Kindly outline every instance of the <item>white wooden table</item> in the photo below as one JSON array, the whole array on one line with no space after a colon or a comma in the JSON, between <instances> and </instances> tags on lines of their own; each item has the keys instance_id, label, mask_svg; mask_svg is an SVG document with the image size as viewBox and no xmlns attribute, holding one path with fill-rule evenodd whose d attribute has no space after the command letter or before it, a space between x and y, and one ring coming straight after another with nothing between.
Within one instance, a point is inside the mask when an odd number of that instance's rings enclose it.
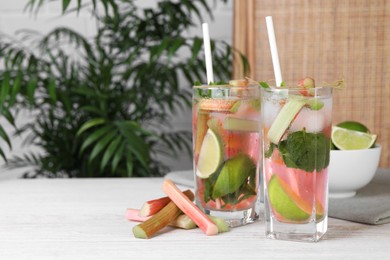
<instances>
[{"instance_id":1,"label":"white wooden table","mask_svg":"<svg viewBox=\"0 0 390 260\"><path fill-rule=\"evenodd\" d=\"M17 259L144 259L290 259L390 259L390 224L377 226L365 225L330 218L328 232L320 243L305 243L269 240L264 237L264 223L260 221L216 236L207 237L199 229L189 230L170 229L148 240L134 238L131 230L135 223L125 220L125 211L127 207L139 208L145 200L164 196L161 187L163 178L134 178L130 179L64 179L8 180L0 182L0 260Z\"/></svg>"}]
</instances>

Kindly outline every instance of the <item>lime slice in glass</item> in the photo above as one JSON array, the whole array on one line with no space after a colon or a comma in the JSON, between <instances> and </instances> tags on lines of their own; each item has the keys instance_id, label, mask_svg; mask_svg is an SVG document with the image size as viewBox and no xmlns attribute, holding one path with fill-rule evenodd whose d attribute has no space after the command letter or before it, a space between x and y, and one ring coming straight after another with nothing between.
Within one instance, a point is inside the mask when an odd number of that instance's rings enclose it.
<instances>
[{"instance_id":1,"label":"lime slice in glass","mask_svg":"<svg viewBox=\"0 0 390 260\"><path fill-rule=\"evenodd\" d=\"M280 221L302 221L306 220L311 216L306 211L308 211L309 213L311 209L310 205L306 205L306 203L296 194L289 188L287 184L276 175L273 175L270 180L268 184L268 195L270 203L274 211L276 211L281 217ZM300 207L297 205L301 203ZM305 208L306 210L304 210L301 208Z\"/></svg>"},{"instance_id":2,"label":"lime slice in glass","mask_svg":"<svg viewBox=\"0 0 390 260\"><path fill-rule=\"evenodd\" d=\"M219 138L216 133L212 129L208 129L206 134L203 140L202 145L200 150L196 173L198 177L203 178L208 178L212 174L217 171L217 170L223 161L223 154L221 142Z\"/></svg>"},{"instance_id":3,"label":"lime slice in glass","mask_svg":"<svg viewBox=\"0 0 390 260\"><path fill-rule=\"evenodd\" d=\"M374 145L377 136L375 135L347 129L335 126L332 126L332 134L331 138L333 143L338 149L343 150L351 150L368 149Z\"/></svg>"}]
</instances>

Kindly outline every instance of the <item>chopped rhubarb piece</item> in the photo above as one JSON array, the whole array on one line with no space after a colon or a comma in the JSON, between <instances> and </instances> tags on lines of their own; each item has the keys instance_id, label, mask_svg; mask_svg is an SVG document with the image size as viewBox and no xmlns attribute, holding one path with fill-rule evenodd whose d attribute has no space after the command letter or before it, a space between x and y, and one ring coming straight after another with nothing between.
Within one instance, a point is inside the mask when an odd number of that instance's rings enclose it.
<instances>
[{"instance_id":1,"label":"chopped rhubarb piece","mask_svg":"<svg viewBox=\"0 0 390 260\"><path fill-rule=\"evenodd\" d=\"M218 234L218 227L211 221L209 217L202 212L196 205L194 205L192 201L186 197L170 179L166 179L163 184L163 190L180 209L193 220L202 231L208 235L214 235Z\"/></svg>"},{"instance_id":2,"label":"chopped rhubarb piece","mask_svg":"<svg viewBox=\"0 0 390 260\"><path fill-rule=\"evenodd\" d=\"M231 80L229 81L229 85L239 87L247 87L249 83L248 79L239 79L235 80Z\"/></svg>"},{"instance_id":3,"label":"chopped rhubarb piece","mask_svg":"<svg viewBox=\"0 0 390 260\"><path fill-rule=\"evenodd\" d=\"M171 200L169 197L161 197L161 198L150 200L144 203L139 212L139 215L142 216L146 217L147 216L151 216L155 214L168 204ZM187 195L185 196L190 196L190 193L193 193L189 190L187 190L183 192Z\"/></svg>"},{"instance_id":4,"label":"chopped rhubarb piece","mask_svg":"<svg viewBox=\"0 0 390 260\"><path fill-rule=\"evenodd\" d=\"M181 213L181 211L172 200L163 208L157 213L144 222L133 227L133 232L134 236L138 238L142 238L146 239L151 237L157 232L169 224L173 220L177 218ZM190 201L194 199L194 195L190 190L189 197L186 197L183 193L183 197Z\"/></svg>"},{"instance_id":5,"label":"chopped rhubarb piece","mask_svg":"<svg viewBox=\"0 0 390 260\"><path fill-rule=\"evenodd\" d=\"M176 219L172 221L169 225L172 226L184 229L192 229L197 227L194 221L186 215L184 214L180 214Z\"/></svg>"},{"instance_id":6,"label":"chopped rhubarb piece","mask_svg":"<svg viewBox=\"0 0 390 260\"><path fill-rule=\"evenodd\" d=\"M148 201L144 203L139 212L139 215L145 217L150 216L155 214L168 204L171 200L170 201L169 197L162 197L162 198L151 200Z\"/></svg>"},{"instance_id":7,"label":"chopped rhubarb piece","mask_svg":"<svg viewBox=\"0 0 390 260\"><path fill-rule=\"evenodd\" d=\"M182 214L168 224L171 226L176 227L184 229L192 229L196 227L196 225L187 215L183 214ZM143 222L151 218L151 216L144 217L139 215L140 210L129 208L128 208L126 212L126 218L131 221L139 222Z\"/></svg>"},{"instance_id":8,"label":"chopped rhubarb piece","mask_svg":"<svg viewBox=\"0 0 390 260\"><path fill-rule=\"evenodd\" d=\"M219 99L201 99L199 102L199 106L201 110L213 111L226 112L230 112L230 111L237 101L238 100L229 100L223 99L225 100Z\"/></svg>"},{"instance_id":9,"label":"chopped rhubarb piece","mask_svg":"<svg viewBox=\"0 0 390 260\"><path fill-rule=\"evenodd\" d=\"M197 156L198 156L201 148L202 143L208 129L207 122L209 118L209 114L207 113L199 113L198 116L196 124L196 137L194 150L194 154Z\"/></svg>"},{"instance_id":10,"label":"chopped rhubarb piece","mask_svg":"<svg viewBox=\"0 0 390 260\"><path fill-rule=\"evenodd\" d=\"M141 222L145 221L151 217L143 216L142 216L138 213L140 213L140 210L137 209L127 208L126 213L126 219L132 221Z\"/></svg>"},{"instance_id":11,"label":"chopped rhubarb piece","mask_svg":"<svg viewBox=\"0 0 390 260\"><path fill-rule=\"evenodd\" d=\"M215 225L216 224L218 228L218 232L220 233L229 231L229 227L227 223L224 219L217 217L213 216L209 216L212 221L213 221Z\"/></svg>"},{"instance_id":12,"label":"chopped rhubarb piece","mask_svg":"<svg viewBox=\"0 0 390 260\"><path fill-rule=\"evenodd\" d=\"M161 210L155 215L149 219L133 227L132 231L136 238L141 238L146 239L150 238L157 232L169 224L171 221L179 216L181 212L179 208L172 202L170 202Z\"/></svg>"},{"instance_id":13,"label":"chopped rhubarb piece","mask_svg":"<svg viewBox=\"0 0 390 260\"><path fill-rule=\"evenodd\" d=\"M305 77L307 78L301 79L298 81L298 85L299 87L308 88L306 89L310 88L314 88L315 86L315 81L314 79L310 77Z\"/></svg>"}]
</instances>

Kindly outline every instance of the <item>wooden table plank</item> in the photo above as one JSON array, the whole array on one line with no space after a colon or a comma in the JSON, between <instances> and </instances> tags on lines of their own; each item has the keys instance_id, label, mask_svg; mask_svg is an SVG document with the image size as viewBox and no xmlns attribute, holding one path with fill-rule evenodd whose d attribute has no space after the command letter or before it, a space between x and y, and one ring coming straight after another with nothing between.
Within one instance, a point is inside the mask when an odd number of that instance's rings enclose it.
<instances>
[{"instance_id":1,"label":"wooden table plank","mask_svg":"<svg viewBox=\"0 0 390 260\"><path fill-rule=\"evenodd\" d=\"M205 257L219 259L237 259L245 256L245 259L289 259L293 258L308 259L388 259L390 252L390 224L374 226L361 224L329 218L329 227L324 239L318 243L304 243L269 240L264 237L264 221L237 228L218 236L208 237L198 229L190 230L168 229L148 241L134 238L130 229L136 224L126 221L124 214L127 207L139 208L145 200L164 196L161 188L162 178L134 178L130 179L59 179L9 180L0 182L0 259L169 259L200 259Z\"/></svg>"}]
</instances>

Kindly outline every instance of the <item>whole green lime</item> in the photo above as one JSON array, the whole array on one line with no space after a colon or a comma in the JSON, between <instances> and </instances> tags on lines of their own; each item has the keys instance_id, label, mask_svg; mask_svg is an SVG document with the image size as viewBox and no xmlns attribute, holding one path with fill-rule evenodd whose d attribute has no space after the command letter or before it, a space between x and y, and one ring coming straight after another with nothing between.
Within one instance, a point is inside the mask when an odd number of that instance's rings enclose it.
<instances>
[{"instance_id":1,"label":"whole green lime","mask_svg":"<svg viewBox=\"0 0 390 260\"><path fill-rule=\"evenodd\" d=\"M338 124L337 125L337 126L345 129L357 131L366 133L370 133L370 130L363 124L359 122L355 121L345 121Z\"/></svg>"}]
</instances>

